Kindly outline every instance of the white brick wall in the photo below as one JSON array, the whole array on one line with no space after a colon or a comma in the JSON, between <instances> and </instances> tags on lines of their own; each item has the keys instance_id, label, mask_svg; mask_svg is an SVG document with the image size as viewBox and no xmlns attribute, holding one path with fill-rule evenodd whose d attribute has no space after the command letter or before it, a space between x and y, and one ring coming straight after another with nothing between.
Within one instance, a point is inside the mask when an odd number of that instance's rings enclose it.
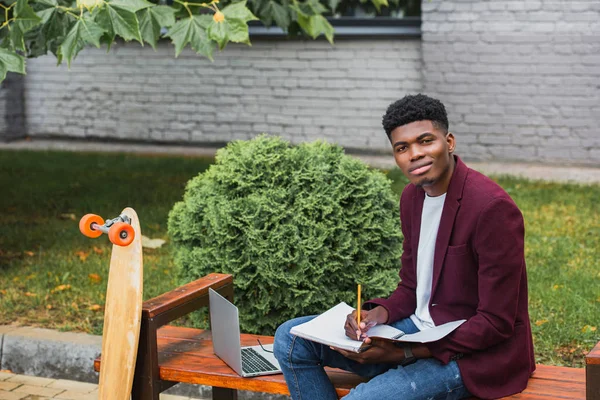
<instances>
[{"instance_id":1,"label":"white brick wall","mask_svg":"<svg viewBox=\"0 0 600 400\"><path fill-rule=\"evenodd\" d=\"M160 43L156 52L134 43L117 45L107 54L105 50L92 48L84 50L73 63L69 72L65 66L56 67L54 58L49 56L29 61L26 83L28 130L30 135L58 135L177 142L220 143L235 139L248 139L262 132L281 135L295 142L324 138L348 148L387 151L389 144L381 126L381 118L388 105L408 92L420 92L422 88L420 40L338 40L333 47L324 41L262 41L254 39L252 47L230 45L221 53L216 54L214 64L187 50L175 60L172 44Z\"/></svg>"},{"instance_id":2,"label":"white brick wall","mask_svg":"<svg viewBox=\"0 0 600 400\"><path fill-rule=\"evenodd\" d=\"M15 138L25 136L25 123L23 89L23 84L24 78L20 75L12 73L8 73L6 78L0 85L0 141L9 141Z\"/></svg>"},{"instance_id":3,"label":"white brick wall","mask_svg":"<svg viewBox=\"0 0 600 400\"><path fill-rule=\"evenodd\" d=\"M457 136L459 153L467 159L541 162L600 165L600 2L595 0L427 0L422 2L422 39L338 39L334 47L323 41L253 40L253 47L231 45L211 63L187 50L176 60L172 45L162 42L156 51L138 44L119 44L109 53L99 49L84 49L68 72L65 65L57 68L53 56L29 60L25 88L27 130L30 135L51 135L208 144L250 138L262 132L281 135L296 143L321 138L358 150L389 151L389 145L381 127L381 117L389 103L409 93L423 92L441 99L447 106L452 130ZM0 140L7 135L7 96L4 86L0 94Z\"/></svg>"},{"instance_id":4,"label":"white brick wall","mask_svg":"<svg viewBox=\"0 0 600 400\"><path fill-rule=\"evenodd\" d=\"M600 165L600 2L591 0L580 1L536 0L429 0L423 2L422 45L424 65L424 91L441 99L448 109L451 127L458 140L458 153L468 159L487 160L492 159Z\"/></svg>"}]
</instances>

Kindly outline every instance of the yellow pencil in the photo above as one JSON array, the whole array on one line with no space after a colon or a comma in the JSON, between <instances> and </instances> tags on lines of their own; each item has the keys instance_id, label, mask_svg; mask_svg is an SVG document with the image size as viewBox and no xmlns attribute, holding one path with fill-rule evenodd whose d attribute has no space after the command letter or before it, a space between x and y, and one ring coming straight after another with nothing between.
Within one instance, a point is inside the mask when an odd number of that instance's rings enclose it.
<instances>
[{"instance_id":1,"label":"yellow pencil","mask_svg":"<svg viewBox=\"0 0 600 400\"><path fill-rule=\"evenodd\" d=\"M362 285L358 284L357 295L357 323L360 329L361 313L361 286Z\"/></svg>"}]
</instances>

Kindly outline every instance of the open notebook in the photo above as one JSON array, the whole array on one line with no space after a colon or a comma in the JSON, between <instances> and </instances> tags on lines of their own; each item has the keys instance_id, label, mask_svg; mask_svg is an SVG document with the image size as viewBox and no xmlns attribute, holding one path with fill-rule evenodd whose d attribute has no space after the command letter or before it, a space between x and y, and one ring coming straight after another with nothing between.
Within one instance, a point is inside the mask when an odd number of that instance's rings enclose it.
<instances>
[{"instance_id":1,"label":"open notebook","mask_svg":"<svg viewBox=\"0 0 600 400\"><path fill-rule=\"evenodd\" d=\"M310 321L292 328L290 332L297 336L320 343L346 350L355 352L359 352L367 348L367 346L363 346L363 342L351 339L345 335L344 325L347 316L355 309L343 302ZM461 325L465 320L458 320L441 325L412 334L406 334L400 330L388 325L376 325L368 330L368 336L401 342L417 342L424 343L436 341L444 337Z\"/></svg>"}]
</instances>

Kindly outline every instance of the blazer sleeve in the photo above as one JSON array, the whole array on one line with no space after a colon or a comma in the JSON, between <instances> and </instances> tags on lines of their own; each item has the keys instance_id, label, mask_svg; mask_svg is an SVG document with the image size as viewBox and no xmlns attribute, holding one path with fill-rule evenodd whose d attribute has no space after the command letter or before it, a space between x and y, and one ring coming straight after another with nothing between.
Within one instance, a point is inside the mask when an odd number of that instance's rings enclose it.
<instances>
[{"instance_id":1,"label":"blazer sleeve","mask_svg":"<svg viewBox=\"0 0 600 400\"><path fill-rule=\"evenodd\" d=\"M413 197L406 188L402 194L400 202L400 207L401 227L403 235L403 252L401 258L400 281L394 292L387 298L374 299L364 303L365 308L370 309L377 305L383 306L388 312L388 324L410 316L416 308L416 271L413 256L413 246L411 242L411 235L412 229L411 222Z\"/></svg>"},{"instance_id":2,"label":"blazer sleeve","mask_svg":"<svg viewBox=\"0 0 600 400\"><path fill-rule=\"evenodd\" d=\"M427 344L433 356L446 364L459 353L466 354L486 349L505 340L513 335L517 313L518 299L525 268L524 253L524 226L522 214L512 200L506 197L492 199L484 208L477 221L473 242L474 250L478 259L478 283L479 301L475 315L470 318L455 331L441 340Z\"/></svg>"}]
</instances>

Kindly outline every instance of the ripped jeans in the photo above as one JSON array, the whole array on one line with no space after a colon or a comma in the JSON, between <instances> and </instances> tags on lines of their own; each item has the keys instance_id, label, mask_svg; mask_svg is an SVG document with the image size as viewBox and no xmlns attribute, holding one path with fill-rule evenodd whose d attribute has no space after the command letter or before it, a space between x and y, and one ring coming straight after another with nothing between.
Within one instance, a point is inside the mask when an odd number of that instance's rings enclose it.
<instances>
[{"instance_id":1,"label":"ripped jeans","mask_svg":"<svg viewBox=\"0 0 600 400\"><path fill-rule=\"evenodd\" d=\"M286 322L279 327L275 335L274 349L275 357L278 359L293 400L338 400L334 387L322 367L327 366L340 368L370 379L369 381L358 385L343 399L348 400L389 400L443 399L450 400L466 398L471 396L465 387L456 361L444 365L434 358L422 359L405 367L393 364L360 364L347 358L326 346L289 334L291 327L311 320L314 316L296 318ZM419 330L408 317L391 325L407 333L414 333Z\"/></svg>"}]
</instances>

